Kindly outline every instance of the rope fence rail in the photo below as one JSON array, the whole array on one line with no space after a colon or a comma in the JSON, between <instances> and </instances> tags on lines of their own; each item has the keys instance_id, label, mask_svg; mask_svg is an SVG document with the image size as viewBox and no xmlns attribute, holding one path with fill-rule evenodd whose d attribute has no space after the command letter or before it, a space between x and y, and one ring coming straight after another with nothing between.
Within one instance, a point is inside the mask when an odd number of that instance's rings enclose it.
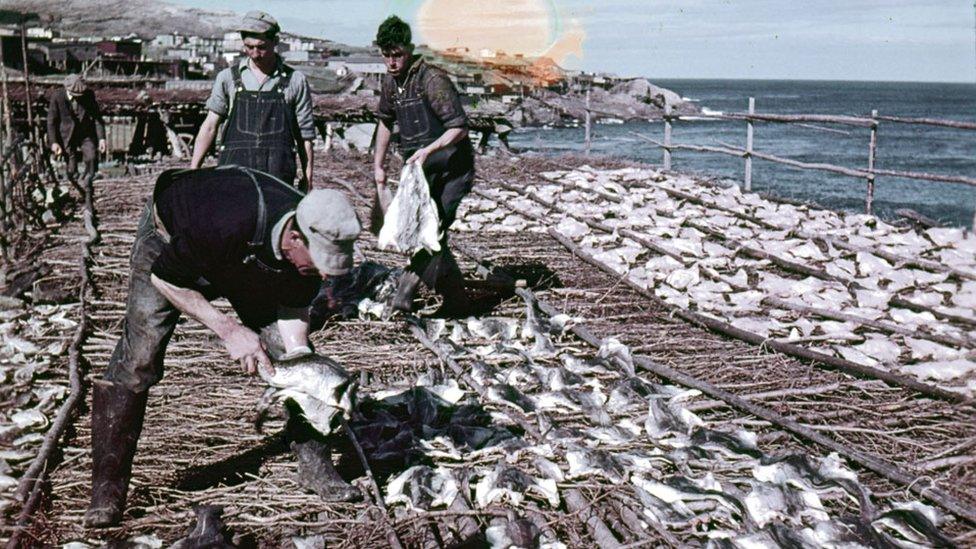
<instances>
[{"instance_id":1,"label":"rope fence rail","mask_svg":"<svg viewBox=\"0 0 976 549\"><path fill-rule=\"evenodd\" d=\"M881 169L874 166L877 155L877 135L882 122L946 128L967 131L976 130L976 122L930 118L920 118L880 115L874 109L869 117L810 114L779 114L755 112L755 98L749 98L748 112L706 113L693 116L673 114L669 104L665 105L663 142L631 130L630 134L663 150L662 166L666 170L672 170L672 151L681 150L702 153L720 154L744 158L743 190L752 191L752 159L756 158L800 169L822 171L865 180L867 184L865 203L866 214L873 215L875 183L878 176L892 177L931 182L959 184L976 187L976 177L915 171ZM811 123L843 125L870 129L867 168L847 167L824 162L805 162L755 150L753 146L755 129L754 122L790 124L832 132L841 131L836 129L811 125ZM746 148L722 143L718 146L682 144L673 141L673 121L689 121L704 119L746 121ZM976 229L976 212L974 212L972 228Z\"/></svg>"}]
</instances>

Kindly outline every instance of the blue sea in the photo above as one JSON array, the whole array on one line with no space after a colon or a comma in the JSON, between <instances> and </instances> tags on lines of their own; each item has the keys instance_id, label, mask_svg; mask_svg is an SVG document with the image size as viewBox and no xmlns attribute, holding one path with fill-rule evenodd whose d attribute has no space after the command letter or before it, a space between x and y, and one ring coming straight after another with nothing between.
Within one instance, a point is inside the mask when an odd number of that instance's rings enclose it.
<instances>
[{"instance_id":1,"label":"blue sea","mask_svg":"<svg viewBox=\"0 0 976 549\"><path fill-rule=\"evenodd\" d=\"M655 84L671 89L710 111L743 112L748 108L748 97L756 98L756 112L784 114L820 114L868 116L874 108L882 115L949 119L976 122L976 84L811 81L723 80L653 80ZM976 177L976 131L882 122L879 127L876 166L885 169ZM870 129L857 127L816 125L838 131L784 124L756 123L754 137L754 150L807 162L821 162L862 169L867 167ZM825 172L798 169L754 158L753 165L753 190L793 199L815 202L825 207L862 213L865 207L866 181ZM910 208L949 225L971 225L976 207L976 188L958 184L918 181L878 176L875 191L875 213L890 220L897 209ZM592 149L593 153L659 164L662 160L662 150L632 135L633 131L663 142L663 123L595 124ZM674 123L673 142L682 144L746 146L746 123L741 121L681 121ZM549 154L583 151L583 128L520 129L509 138L515 148ZM673 169L706 174L742 181L743 159L718 154L677 151L673 155Z\"/></svg>"}]
</instances>

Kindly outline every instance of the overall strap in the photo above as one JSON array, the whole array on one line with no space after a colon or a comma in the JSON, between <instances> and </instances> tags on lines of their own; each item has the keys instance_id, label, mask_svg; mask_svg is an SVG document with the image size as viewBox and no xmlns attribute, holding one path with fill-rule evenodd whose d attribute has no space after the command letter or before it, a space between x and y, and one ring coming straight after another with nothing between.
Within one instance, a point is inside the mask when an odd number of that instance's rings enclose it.
<instances>
[{"instance_id":1,"label":"overall strap","mask_svg":"<svg viewBox=\"0 0 976 549\"><path fill-rule=\"evenodd\" d=\"M239 98L239 94L244 91L240 68L239 64L235 63L229 67L232 77L235 92L233 101L230 102L226 118L220 129L220 150L223 150L223 145L228 129L228 127L236 110L237 102Z\"/></svg>"},{"instance_id":2,"label":"overall strap","mask_svg":"<svg viewBox=\"0 0 976 549\"><path fill-rule=\"evenodd\" d=\"M285 64L282 64L281 69L281 75L276 83L275 90L285 94L295 69Z\"/></svg>"},{"instance_id":3,"label":"overall strap","mask_svg":"<svg viewBox=\"0 0 976 549\"><path fill-rule=\"evenodd\" d=\"M254 184L255 190L257 194L257 218L254 235L247 245L249 254L244 258L243 263L248 264L256 260L258 251L263 247L265 231L267 223L267 211L264 194L258 181L252 170L241 167L236 168L247 174Z\"/></svg>"},{"instance_id":4,"label":"overall strap","mask_svg":"<svg viewBox=\"0 0 976 549\"><path fill-rule=\"evenodd\" d=\"M225 168L220 167L216 169L236 169L248 175L254 184L257 195L257 218L254 235L247 244L248 254L243 261L245 265L255 262L263 269L274 272L281 272L265 265L258 259L257 254L264 245L264 240L267 224L267 208L263 191L253 170L245 167L232 165ZM269 174L264 174L276 184L300 197L304 197L304 193L299 192L290 185Z\"/></svg>"},{"instance_id":5,"label":"overall strap","mask_svg":"<svg viewBox=\"0 0 976 549\"><path fill-rule=\"evenodd\" d=\"M236 90L240 91L244 89L240 70L240 66L237 64L235 64L230 67L234 85Z\"/></svg>"}]
</instances>

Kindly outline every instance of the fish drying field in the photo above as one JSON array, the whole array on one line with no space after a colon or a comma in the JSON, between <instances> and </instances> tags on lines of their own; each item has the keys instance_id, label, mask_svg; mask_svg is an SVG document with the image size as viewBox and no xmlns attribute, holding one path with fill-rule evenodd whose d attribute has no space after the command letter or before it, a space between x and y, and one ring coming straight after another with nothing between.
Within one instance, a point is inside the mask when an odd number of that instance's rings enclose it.
<instances>
[{"instance_id":1,"label":"fish drying field","mask_svg":"<svg viewBox=\"0 0 976 549\"><path fill-rule=\"evenodd\" d=\"M520 284L483 315L462 320L386 317L364 300L358 318L328 321L312 338L317 350L359 378L358 408L344 431L332 435L339 470L363 493L360 503L329 504L302 490L278 413L259 425L257 409L266 385L242 374L213 335L192 319L183 319L167 351L165 379L151 390L123 527L104 531L86 530L80 522L89 499L90 466L89 385L107 364L124 317L128 257L138 218L152 187L154 173L96 181L97 222L69 221L37 240L34 260L53 267L39 285L62 293L29 303L5 302L0 313L0 505L5 521L0 537L14 546L98 547L114 539L129 547L199 546L207 535L241 547L584 547L892 547L970 546L976 543L976 355L976 238L960 230L898 228L871 217L788 204L674 173L600 159L479 158L476 189L464 202L451 240L474 293L518 280ZM315 186L342 189L368 220L372 174L368 158L337 153L320 161ZM364 232L356 260L402 267L404 257L377 249L375 239Z\"/></svg>"}]
</instances>

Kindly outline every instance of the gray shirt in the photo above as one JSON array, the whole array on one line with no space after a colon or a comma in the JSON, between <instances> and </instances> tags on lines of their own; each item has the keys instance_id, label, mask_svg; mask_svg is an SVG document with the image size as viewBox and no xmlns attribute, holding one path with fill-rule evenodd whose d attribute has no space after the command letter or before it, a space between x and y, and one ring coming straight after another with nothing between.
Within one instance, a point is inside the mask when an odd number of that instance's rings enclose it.
<instances>
[{"instance_id":1,"label":"gray shirt","mask_svg":"<svg viewBox=\"0 0 976 549\"><path fill-rule=\"evenodd\" d=\"M296 70L291 75L288 86L285 90L285 99L292 106L302 138L306 140L314 140L316 135L312 110L311 90L304 74ZM211 94L206 104L207 109L225 118L234 100L236 90L231 69L227 67L217 75ZM283 62L279 56L275 71L260 85L246 57L239 62L242 83L245 90L254 91L269 91L275 88L282 76Z\"/></svg>"}]
</instances>

